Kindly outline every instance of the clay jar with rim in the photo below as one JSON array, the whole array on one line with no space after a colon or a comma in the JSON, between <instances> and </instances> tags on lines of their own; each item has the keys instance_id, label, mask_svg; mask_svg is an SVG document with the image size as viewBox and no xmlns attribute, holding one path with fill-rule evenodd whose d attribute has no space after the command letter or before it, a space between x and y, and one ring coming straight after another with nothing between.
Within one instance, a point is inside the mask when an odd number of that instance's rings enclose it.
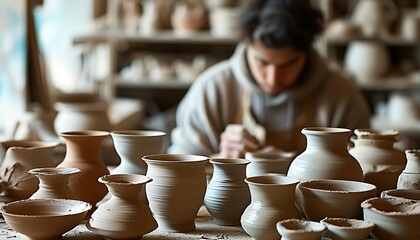
<instances>
[{"instance_id":1,"label":"clay jar with rim","mask_svg":"<svg viewBox=\"0 0 420 240\"><path fill-rule=\"evenodd\" d=\"M28 174L28 170L32 168L43 167L54 167L54 163L53 156L54 150L58 143L54 142L31 141L25 140L13 140L9 141L0 142L5 151L4 159L0 168L1 187L6 197L12 200L18 200L30 197L38 188L39 180L34 176Z\"/></svg>"},{"instance_id":2,"label":"clay jar with rim","mask_svg":"<svg viewBox=\"0 0 420 240\"><path fill-rule=\"evenodd\" d=\"M152 182L152 179L143 175L135 174L113 174L100 177L98 181L106 185L111 194L111 198L99 206L92 214L86 225L88 229L95 233L111 239L140 239L143 235L152 231L158 226L148 205L143 202L139 195L146 183Z\"/></svg>"},{"instance_id":3,"label":"clay jar with rim","mask_svg":"<svg viewBox=\"0 0 420 240\"><path fill-rule=\"evenodd\" d=\"M290 165L292 161L296 155L294 152L286 152L271 146L263 149L252 152L248 152L244 155L246 159L250 160L250 164L246 167L246 176L249 177L263 175L269 173L273 173L282 174L286 175Z\"/></svg>"},{"instance_id":4,"label":"clay jar with rim","mask_svg":"<svg viewBox=\"0 0 420 240\"><path fill-rule=\"evenodd\" d=\"M209 160L213 167L213 175L208 185L204 200L204 204L211 215L214 219L215 223L219 225L232 226L239 226L241 216L245 209L249 204L251 199L248 185L243 181L246 177L246 168L250 161L245 159L230 159L217 158Z\"/></svg>"},{"instance_id":5,"label":"clay jar with rim","mask_svg":"<svg viewBox=\"0 0 420 240\"><path fill-rule=\"evenodd\" d=\"M326 228L324 225L318 222L310 221L302 219L287 219L285 220L279 221L276 225L277 230L282 237L281 240L303 240L301 239L310 240L320 240Z\"/></svg>"},{"instance_id":6,"label":"clay jar with rim","mask_svg":"<svg viewBox=\"0 0 420 240\"><path fill-rule=\"evenodd\" d=\"M295 190L299 180L292 178L274 174L272 175L258 176L246 178L245 181L249 186L251 195L251 203L245 210L241 217L241 225L245 232L250 235L253 239L264 240L276 240L280 238L280 236L276 229L276 223L282 220L293 218L300 218L302 217L299 211L295 205Z\"/></svg>"},{"instance_id":7,"label":"clay jar with rim","mask_svg":"<svg viewBox=\"0 0 420 240\"><path fill-rule=\"evenodd\" d=\"M102 160L100 155L101 143L109 136L109 132L105 131L94 131L86 130L84 131L73 131L60 133L59 135L64 138L66 146L66 151L64 159L57 167L72 167L80 169L81 172L69 179L69 187L73 193L81 198L81 200L88 202L93 206L107 194L107 187L96 180L101 176L109 174L109 171L105 164Z\"/></svg>"},{"instance_id":8,"label":"clay jar with rim","mask_svg":"<svg viewBox=\"0 0 420 240\"><path fill-rule=\"evenodd\" d=\"M404 170L403 171L399 176L397 182L397 188L400 189L405 189L420 190L420 149L410 149L405 151L406 156L407 160L407 163Z\"/></svg>"},{"instance_id":9,"label":"clay jar with rim","mask_svg":"<svg viewBox=\"0 0 420 240\"><path fill-rule=\"evenodd\" d=\"M28 173L35 176L39 179L39 187L37 191L29 199L43 199L47 198L64 199L70 199L81 200L69 189L68 184L69 178L73 175L80 173L80 170L76 168L70 168L63 167L59 168L34 168L29 170Z\"/></svg>"},{"instance_id":10,"label":"clay jar with rim","mask_svg":"<svg viewBox=\"0 0 420 240\"><path fill-rule=\"evenodd\" d=\"M398 198L372 198L362 202L361 207L363 208L364 220L374 223L375 226L371 233L374 239L389 240L401 239L408 240L418 240L420 235L420 201L416 201Z\"/></svg>"},{"instance_id":11,"label":"clay jar with rim","mask_svg":"<svg viewBox=\"0 0 420 240\"><path fill-rule=\"evenodd\" d=\"M307 142L306 149L292 161L288 171L287 176L301 180L322 179L333 179L344 180L363 181L363 172L361 166L355 158L349 154L347 148L349 136L351 135L351 130L343 128L311 127L302 129L302 133L306 136Z\"/></svg>"},{"instance_id":12,"label":"clay jar with rim","mask_svg":"<svg viewBox=\"0 0 420 240\"><path fill-rule=\"evenodd\" d=\"M152 178L153 182L149 183L146 187L146 194L150 204L150 207L158 224L158 230L169 232L190 232L195 230L195 223L194 221L199 209L203 203L206 190L206 180L205 165L209 160L206 156L175 154L154 154L144 156L143 159L148 165L147 176Z\"/></svg>"},{"instance_id":13,"label":"clay jar with rim","mask_svg":"<svg viewBox=\"0 0 420 240\"><path fill-rule=\"evenodd\" d=\"M112 171L112 174L117 174L128 173L145 175L147 170L147 165L141 158L146 155L157 154L161 152L164 140L166 133L159 131L135 130L118 130L110 132L112 137L115 149L121 160L120 164Z\"/></svg>"},{"instance_id":14,"label":"clay jar with rim","mask_svg":"<svg viewBox=\"0 0 420 240\"><path fill-rule=\"evenodd\" d=\"M356 134L357 138L353 140L355 146L348 150L350 154L355 157L362 167L364 176L364 181L373 184L377 187L377 195L378 197L383 190L394 189L397 187L397 181L406 164L406 158L403 152L393 147L397 140L398 132L393 130L356 129L354 132Z\"/></svg>"},{"instance_id":15,"label":"clay jar with rim","mask_svg":"<svg viewBox=\"0 0 420 240\"><path fill-rule=\"evenodd\" d=\"M370 232L371 232L375 225L373 223L366 221L357 219L341 218L329 218L328 217L319 221L327 227L327 231L326 236L333 240L366 240L369 236Z\"/></svg>"}]
</instances>

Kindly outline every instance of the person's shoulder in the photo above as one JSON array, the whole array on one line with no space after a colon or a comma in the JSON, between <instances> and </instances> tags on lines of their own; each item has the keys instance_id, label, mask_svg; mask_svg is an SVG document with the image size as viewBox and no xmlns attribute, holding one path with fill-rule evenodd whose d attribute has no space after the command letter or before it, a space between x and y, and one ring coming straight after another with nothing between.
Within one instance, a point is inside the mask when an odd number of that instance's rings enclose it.
<instances>
[{"instance_id":1,"label":"person's shoulder","mask_svg":"<svg viewBox=\"0 0 420 240\"><path fill-rule=\"evenodd\" d=\"M199 85L203 87L207 86L225 84L233 79L233 74L229 60L223 60L211 66L206 69L198 76L193 85Z\"/></svg>"}]
</instances>

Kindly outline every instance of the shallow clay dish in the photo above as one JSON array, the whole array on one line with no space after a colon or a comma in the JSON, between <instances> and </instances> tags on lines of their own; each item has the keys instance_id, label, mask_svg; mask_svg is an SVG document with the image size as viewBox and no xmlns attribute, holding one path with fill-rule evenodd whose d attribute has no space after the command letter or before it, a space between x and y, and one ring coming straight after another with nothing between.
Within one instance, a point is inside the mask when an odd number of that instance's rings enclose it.
<instances>
[{"instance_id":1,"label":"shallow clay dish","mask_svg":"<svg viewBox=\"0 0 420 240\"><path fill-rule=\"evenodd\" d=\"M282 239L291 240L303 240L301 239L310 240L320 240L326 228L322 223L305 220L297 219L285 219L287 220L279 221L276 225L277 230L282 237Z\"/></svg>"},{"instance_id":2,"label":"shallow clay dish","mask_svg":"<svg viewBox=\"0 0 420 240\"><path fill-rule=\"evenodd\" d=\"M335 240L364 240L368 238L371 231L374 227L373 223L367 221L355 219L341 218L325 218L320 222L327 227L328 233L327 231L327 236Z\"/></svg>"},{"instance_id":3,"label":"shallow clay dish","mask_svg":"<svg viewBox=\"0 0 420 240\"><path fill-rule=\"evenodd\" d=\"M365 200L376 196L376 186L368 183L345 180L338 180L325 179L321 180L310 180L302 182L297 185L297 202L299 207L310 221L319 221L326 217L345 218L362 219L362 209L360 204Z\"/></svg>"},{"instance_id":4,"label":"shallow clay dish","mask_svg":"<svg viewBox=\"0 0 420 240\"><path fill-rule=\"evenodd\" d=\"M79 200L59 199L28 199L26 200L16 201L3 205L0 210L6 222L11 228L20 233L27 236L30 239L61 239L61 235L72 229L84 220L88 210L91 210L91 204Z\"/></svg>"}]
</instances>

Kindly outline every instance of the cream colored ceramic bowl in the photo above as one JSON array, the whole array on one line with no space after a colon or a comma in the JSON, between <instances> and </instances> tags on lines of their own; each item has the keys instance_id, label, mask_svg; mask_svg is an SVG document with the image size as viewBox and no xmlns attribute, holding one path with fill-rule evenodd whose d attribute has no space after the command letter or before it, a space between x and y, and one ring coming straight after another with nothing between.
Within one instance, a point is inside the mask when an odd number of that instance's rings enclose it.
<instances>
[{"instance_id":1,"label":"cream colored ceramic bowl","mask_svg":"<svg viewBox=\"0 0 420 240\"><path fill-rule=\"evenodd\" d=\"M312 221L319 221L326 217L328 217L362 219L362 209L360 205L363 201L376 195L376 186L368 183L345 180L338 180L325 179L321 180L311 180L302 182L297 185L297 203L300 208L308 219Z\"/></svg>"},{"instance_id":2,"label":"cream colored ceramic bowl","mask_svg":"<svg viewBox=\"0 0 420 240\"><path fill-rule=\"evenodd\" d=\"M388 240L402 239L407 240L416 240L420 239L420 201L417 201L400 198L372 198L362 202L363 214L364 219L375 224L375 226L371 233L375 239Z\"/></svg>"},{"instance_id":3,"label":"cream colored ceramic bowl","mask_svg":"<svg viewBox=\"0 0 420 240\"><path fill-rule=\"evenodd\" d=\"M304 239L309 240L320 240L326 228L324 225L318 222L311 221L299 219L285 219L287 220L280 221L276 223L277 230L282 237L282 239L293 240L300 240Z\"/></svg>"},{"instance_id":4,"label":"cream colored ceramic bowl","mask_svg":"<svg viewBox=\"0 0 420 240\"><path fill-rule=\"evenodd\" d=\"M327 236L332 239L337 240L364 240L368 238L371 231L374 227L373 223L367 221L355 219L341 218L325 218L320 222L327 227Z\"/></svg>"},{"instance_id":5,"label":"cream colored ceramic bowl","mask_svg":"<svg viewBox=\"0 0 420 240\"><path fill-rule=\"evenodd\" d=\"M79 200L57 199L29 199L25 200L17 201L3 205L0 210L7 224L13 229L31 239L61 239L62 234L66 233L83 221L87 213L91 208L90 204Z\"/></svg>"}]
</instances>

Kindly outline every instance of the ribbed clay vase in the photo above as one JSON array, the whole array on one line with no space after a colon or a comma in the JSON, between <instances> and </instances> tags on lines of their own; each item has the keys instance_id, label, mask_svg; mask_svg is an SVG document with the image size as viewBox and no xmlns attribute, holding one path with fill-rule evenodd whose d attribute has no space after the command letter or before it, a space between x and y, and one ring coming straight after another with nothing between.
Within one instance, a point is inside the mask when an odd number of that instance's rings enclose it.
<instances>
[{"instance_id":1,"label":"ribbed clay vase","mask_svg":"<svg viewBox=\"0 0 420 240\"><path fill-rule=\"evenodd\" d=\"M110 239L140 239L143 235L152 231L158 227L157 223L153 216L149 206L142 201L139 195L145 184L152 181L152 179L143 175L133 174L113 174L100 177L98 181L106 185L112 197L102 204L94 211L86 225L88 229L95 233Z\"/></svg>"},{"instance_id":2,"label":"ribbed clay vase","mask_svg":"<svg viewBox=\"0 0 420 240\"><path fill-rule=\"evenodd\" d=\"M71 199L80 200L80 198L73 193L68 186L69 178L74 175L80 173L80 170L76 168L70 168L63 167L59 168L39 168L29 169L28 173L35 176L39 179L39 187L37 191L29 199L43 199L47 198L64 199Z\"/></svg>"},{"instance_id":3,"label":"ribbed clay vase","mask_svg":"<svg viewBox=\"0 0 420 240\"><path fill-rule=\"evenodd\" d=\"M150 131L128 130L118 130L116 131L112 131L111 134L114 144L115 149L121 160L121 162L112 172L112 174L128 173L145 175L147 170L147 165L141 158L146 155L155 154L160 153L163 145L164 140L166 133L159 131Z\"/></svg>"},{"instance_id":4,"label":"ribbed clay vase","mask_svg":"<svg viewBox=\"0 0 420 240\"><path fill-rule=\"evenodd\" d=\"M109 174L109 171L105 164L102 160L100 154L101 144L105 138L109 136L109 132L103 131L94 131L87 130L83 131L65 132L58 134L65 139L66 147L66 153L63 161L57 167L72 167L80 169L81 172L69 179L69 187L75 195L79 196L84 201L88 202L93 206L107 194L107 187L97 181L99 177Z\"/></svg>"},{"instance_id":5,"label":"ribbed clay vase","mask_svg":"<svg viewBox=\"0 0 420 240\"><path fill-rule=\"evenodd\" d=\"M194 221L200 207L202 206L206 190L206 182L205 165L209 160L206 156L173 154L154 154L144 156L143 160L147 163L148 167L147 176L152 178L153 182L149 183L146 187L146 192L150 207L159 226L158 230L169 232L188 232L196 230Z\"/></svg>"},{"instance_id":6,"label":"ribbed clay vase","mask_svg":"<svg viewBox=\"0 0 420 240\"><path fill-rule=\"evenodd\" d=\"M293 178L277 175L267 175L265 176L258 176L247 178L244 181L249 185L251 196L251 203L245 210L241 217L241 225L245 232L250 235L253 239L260 240L278 240L280 236L276 228L276 223L282 220L302 217L295 204L295 190L299 180Z\"/></svg>"},{"instance_id":7,"label":"ribbed clay vase","mask_svg":"<svg viewBox=\"0 0 420 240\"><path fill-rule=\"evenodd\" d=\"M10 198L10 200L18 200L30 197L38 188L39 180L34 176L27 173L29 169L40 167L54 167L53 152L58 143L53 142L31 141L21 140L15 141L4 141L0 143L5 151L4 160L0 168L1 189L6 197Z\"/></svg>"},{"instance_id":8,"label":"ribbed clay vase","mask_svg":"<svg viewBox=\"0 0 420 240\"><path fill-rule=\"evenodd\" d=\"M363 173L360 165L356 159L350 155L347 149L348 140L352 130L341 128L310 127L311 128L303 128L302 133L306 136L307 142L306 150L296 157L291 164L288 171L287 176L302 180L321 179L333 179L344 180L363 181Z\"/></svg>"},{"instance_id":9,"label":"ribbed clay vase","mask_svg":"<svg viewBox=\"0 0 420 240\"><path fill-rule=\"evenodd\" d=\"M410 149L405 151L406 156L407 160L407 163L403 172L399 175L397 183L397 188L400 189L405 189L420 190L420 149Z\"/></svg>"},{"instance_id":10,"label":"ribbed clay vase","mask_svg":"<svg viewBox=\"0 0 420 240\"><path fill-rule=\"evenodd\" d=\"M245 159L211 159L210 162L213 166L213 175L208 185L204 200L204 204L216 223L217 225L234 226L240 226L240 219L245 209L249 204L251 199L248 185L244 180L246 177L246 168L250 161Z\"/></svg>"},{"instance_id":11,"label":"ribbed clay vase","mask_svg":"<svg viewBox=\"0 0 420 240\"><path fill-rule=\"evenodd\" d=\"M355 157L362 167L364 176L364 181L373 184L377 187L377 196L379 196L382 191L390 189L396 189L398 177L404 169L407 160L403 152L393 147L397 140L398 132L393 130L356 129L354 132L357 137L354 141L355 146L349 150L350 154Z\"/></svg>"}]
</instances>

